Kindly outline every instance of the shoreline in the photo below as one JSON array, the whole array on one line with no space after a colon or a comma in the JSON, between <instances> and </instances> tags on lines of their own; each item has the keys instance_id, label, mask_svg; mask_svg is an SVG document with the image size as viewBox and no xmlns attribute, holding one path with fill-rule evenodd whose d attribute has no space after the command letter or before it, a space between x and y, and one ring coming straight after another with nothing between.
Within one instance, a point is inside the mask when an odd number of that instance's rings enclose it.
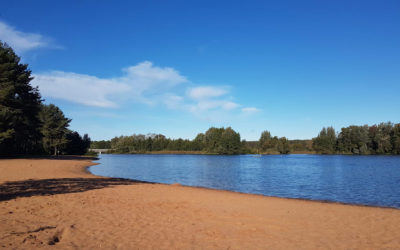
<instances>
[{"instance_id":1,"label":"shoreline","mask_svg":"<svg viewBox=\"0 0 400 250\"><path fill-rule=\"evenodd\" d=\"M148 152L125 153L110 153L104 152L101 154L118 155L192 155L223 156L231 156L250 155L271 156L282 155L280 156L289 155L305 155L328 156L382 156L387 156L400 157L400 154L355 154L347 153L325 154L321 154L314 152L309 152L299 151L291 152L287 154L271 153L255 153L233 154L224 154L210 153L198 151L150 151Z\"/></svg>"},{"instance_id":2,"label":"shoreline","mask_svg":"<svg viewBox=\"0 0 400 250\"><path fill-rule=\"evenodd\" d=\"M0 246L11 248L49 248L53 243L62 248L97 248L184 249L190 248L199 249L210 248L253 249L324 249L328 248L343 249L371 249L382 248L395 249L400 247L400 210L393 208L364 206L250 194L221 190L170 184L158 184L96 176L87 169L96 162L84 160L16 159L14 160L0 160L0 195L8 190L13 192L20 189L15 198L0 201Z\"/></svg>"},{"instance_id":3,"label":"shoreline","mask_svg":"<svg viewBox=\"0 0 400 250\"><path fill-rule=\"evenodd\" d=\"M400 210L400 208L387 206L369 205L365 204L349 203L336 201L326 200L316 200L304 198L300 198L284 197L267 195L251 193L248 193L223 189L219 189L200 186L194 186L186 185L179 183L172 183L172 184L156 182L146 181L121 177L120 179L130 180L136 182L140 182L152 184L172 186L171 185L187 188L192 188L208 190L212 191L216 191L227 192L237 194L248 195L260 197L273 198L280 199L295 200L302 201L319 203L328 204L334 204L350 206L363 207L367 207L376 208ZM90 165L85 168L85 172L97 177L108 178L116 178L114 177L96 175L89 171L89 168L93 166L100 165L100 163L96 163L92 162L95 164Z\"/></svg>"},{"instance_id":4,"label":"shoreline","mask_svg":"<svg viewBox=\"0 0 400 250\"><path fill-rule=\"evenodd\" d=\"M336 204L352 206L377 208L390 209L400 210L400 207L386 206L373 205L357 203L349 203L337 201L327 200L322 200L302 198L285 197L268 195L251 193L248 193L237 191L222 189L213 188L201 186L194 186L186 185L179 183L172 183L172 184L156 182L146 181L121 177L120 179L133 180L131 181L143 182L162 185L178 185L182 187L195 188L209 190L230 192L238 194L250 195L254 195L262 197L273 198L293 200L306 201L320 203ZM89 171L89 168L93 166L100 165L100 163L94 163L94 164L86 167L85 171L94 176L102 177L107 178L115 178L113 177L96 175ZM124 154L114 154L117 155L126 155ZM141 155L147 155L146 153ZM162 155L164 154L159 154Z\"/></svg>"}]
</instances>

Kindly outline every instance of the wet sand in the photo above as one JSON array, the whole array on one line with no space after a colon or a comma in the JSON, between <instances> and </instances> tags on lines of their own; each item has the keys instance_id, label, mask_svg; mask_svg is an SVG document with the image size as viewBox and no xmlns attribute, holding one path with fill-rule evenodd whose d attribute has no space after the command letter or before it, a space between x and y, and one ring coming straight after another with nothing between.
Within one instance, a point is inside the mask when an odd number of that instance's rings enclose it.
<instances>
[{"instance_id":1,"label":"wet sand","mask_svg":"<svg viewBox=\"0 0 400 250\"><path fill-rule=\"evenodd\" d=\"M18 160L0 160L0 248L9 249L55 248L62 249L400 249L400 210L394 209L357 206L268 197L207 189L186 187L175 185L152 184L94 176L84 170L93 163L87 160L16 159Z\"/></svg>"}]
</instances>

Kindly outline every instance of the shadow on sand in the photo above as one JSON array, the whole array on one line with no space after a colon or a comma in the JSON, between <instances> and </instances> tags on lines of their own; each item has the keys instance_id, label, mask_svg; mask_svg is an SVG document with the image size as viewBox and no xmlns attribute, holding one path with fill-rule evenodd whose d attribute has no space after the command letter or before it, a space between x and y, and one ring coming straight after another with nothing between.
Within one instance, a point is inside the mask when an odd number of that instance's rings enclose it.
<instances>
[{"instance_id":1,"label":"shadow on sand","mask_svg":"<svg viewBox=\"0 0 400 250\"><path fill-rule=\"evenodd\" d=\"M95 160L99 160L99 158L95 156L90 156L70 155L61 155L57 156L47 155L21 155L5 156L1 156L0 154L0 159L34 159L41 160L39 159L54 160L89 160L93 161Z\"/></svg>"},{"instance_id":2,"label":"shadow on sand","mask_svg":"<svg viewBox=\"0 0 400 250\"><path fill-rule=\"evenodd\" d=\"M42 196L60 194L82 192L95 189L99 189L111 186L122 185L128 185L150 183L150 182L137 181L119 178L63 178L59 179L28 180L12 182L7 182L0 185L0 201L5 201L21 197Z\"/></svg>"}]
</instances>

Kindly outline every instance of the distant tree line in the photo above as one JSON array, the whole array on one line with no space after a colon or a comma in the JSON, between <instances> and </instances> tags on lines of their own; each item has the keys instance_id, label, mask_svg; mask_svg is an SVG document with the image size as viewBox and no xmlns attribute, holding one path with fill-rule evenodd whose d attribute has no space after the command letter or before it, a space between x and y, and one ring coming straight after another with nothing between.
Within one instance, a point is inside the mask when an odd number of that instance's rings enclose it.
<instances>
[{"instance_id":1,"label":"distant tree line","mask_svg":"<svg viewBox=\"0 0 400 250\"><path fill-rule=\"evenodd\" d=\"M269 131L262 131L259 141L249 141L241 140L240 134L234 131L231 127L225 128L219 128L211 127L204 133L199 133L193 140L181 139L170 139L161 134L149 134L145 135L141 134L136 135L115 137L111 140L93 141L90 148L109 149L113 153L144 153L164 151L177 151L198 152L212 154L225 154L229 155L240 154L284 154L295 153L340 154L400 154L400 124L393 124L389 122L377 125L351 126L343 128L339 134L331 127L323 128L316 138L309 140L289 140L285 137L272 136Z\"/></svg>"},{"instance_id":2,"label":"distant tree line","mask_svg":"<svg viewBox=\"0 0 400 250\"><path fill-rule=\"evenodd\" d=\"M400 124L394 124L390 122L385 123L381 123L378 125L350 126L341 129L340 133L338 135L332 127L323 128L317 137L313 139L313 148L317 153L326 154L358 154L362 155L377 154L393 154L397 155L400 154Z\"/></svg>"},{"instance_id":3,"label":"distant tree line","mask_svg":"<svg viewBox=\"0 0 400 250\"><path fill-rule=\"evenodd\" d=\"M20 59L9 46L0 41L0 156L8 156L38 154L85 154L90 145L90 139L86 133L83 137L78 133L68 129L71 119L66 118L61 110L56 106L52 104L48 105L43 104L38 88L32 87L30 82L33 78L27 64L21 64Z\"/></svg>"},{"instance_id":4,"label":"distant tree line","mask_svg":"<svg viewBox=\"0 0 400 250\"><path fill-rule=\"evenodd\" d=\"M243 151L242 143L240 139L240 134L236 132L231 128L216 128L212 127L205 132L198 134L194 140L180 139L170 139L161 134L150 134L144 135L140 134L136 135L115 137L109 141L93 141L90 148L109 148L116 153L142 153L156 151L200 151L212 154L227 154L229 155L242 153Z\"/></svg>"},{"instance_id":5,"label":"distant tree line","mask_svg":"<svg viewBox=\"0 0 400 250\"><path fill-rule=\"evenodd\" d=\"M225 128L219 128L211 127L204 133L199 133L193 140L183 139L171 139L161 134L136 134L129 136L123 136L115 137L110 140L92 141L91 146L92 149L110 149L110 153L145 153L165 151L166 152L186 152L214 154L223 154L227 155L256 153L275 154L288 154L289 152L308 153L312 150L311 140L294 140L290 141L284 137L279 138L271 135L267 130L263 132L259 141L249 141L241 140L240 134L234 131L231 127Z\"/></svg>"},{"instance_id":6,"label":"distant tree line","mask_svg":"<svg viewBox=\"0 0 400 250\"><path fill-rule=\"evenodd\" d=\"M97 149L111 149L111 141L109 140L102 140L98 141L92 141L90 145L90 148Z\"/></svg>"}]
</instances>

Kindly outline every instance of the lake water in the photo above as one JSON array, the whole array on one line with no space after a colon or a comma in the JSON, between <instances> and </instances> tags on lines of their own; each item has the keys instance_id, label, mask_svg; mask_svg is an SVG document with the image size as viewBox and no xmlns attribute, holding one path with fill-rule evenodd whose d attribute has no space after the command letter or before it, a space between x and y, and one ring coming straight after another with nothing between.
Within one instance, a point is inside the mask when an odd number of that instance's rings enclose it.
<instances>
[{"instance_id":1,"label":"lake water","mask_svg":"<svg viewBox=\"0 0 400 250\"><path fill-rule=\"evenodd\" d=\"M400 156L354 156L326 155L272 155L258 156L250 155L228 156L204 155L100 155L99 165L91 167L90 171L94 174L102 176L116 177L170 184L177 183L184 185L204 187L271 196L340 202L347 203L400 208Z\"/></svg>"}]
</instances>

